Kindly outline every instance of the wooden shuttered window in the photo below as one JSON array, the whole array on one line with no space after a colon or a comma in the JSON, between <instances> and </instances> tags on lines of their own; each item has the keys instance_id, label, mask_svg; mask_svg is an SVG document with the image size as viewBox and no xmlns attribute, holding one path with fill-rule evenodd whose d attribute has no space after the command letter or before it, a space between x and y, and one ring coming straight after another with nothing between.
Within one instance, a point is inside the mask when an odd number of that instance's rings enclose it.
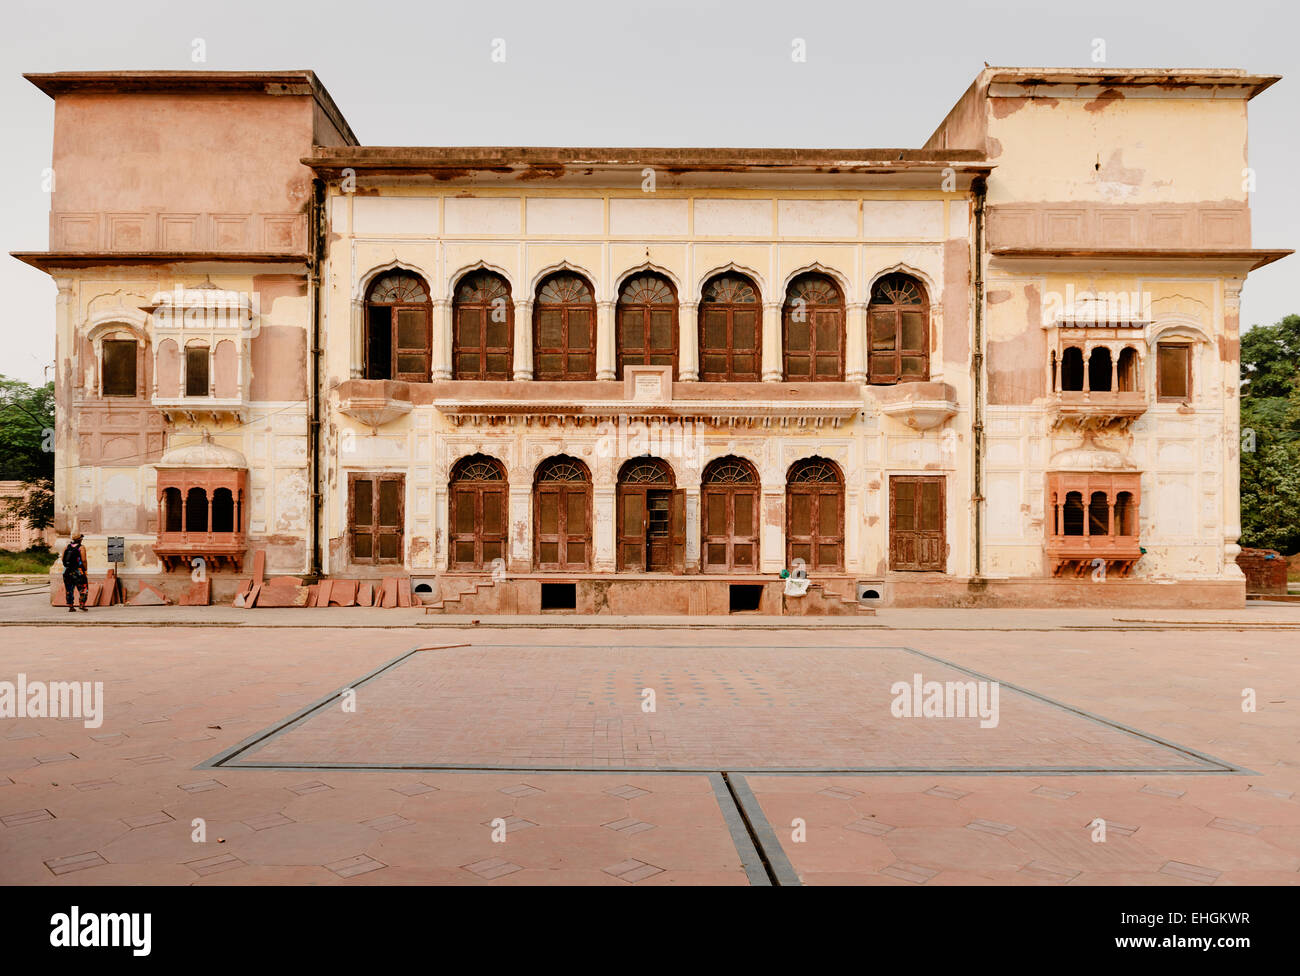
<instances>
[{"instance_id":1,"label":"wooden shuttered window","mask_svg":"<svg viewBox=\"0 0 1300 976\"><path fill-rule=\"evenodd\" d=\"M136 397L138 392L137 379L137 356L138 344L135 340L105 339L102 344L103 373L102 380L102 396Z\"/></svg>"},{"instance_id":2,"label":"wooden shuttered window","mask_svg":"<svg viewBox=\"0 0 1300 976\"><path fill-rule=\"evenodd\" d=\"M925 381L929 379L929 310L924 291L919 282L906 274L890 274L880 279L873 288L868 313L868 383L889 385L901 382Z\"/></svg>"},{"instance_id":3,"label":"wooden shuttered window","mask_svg":"<svg viewBox=\"0 0 1300 976\"><path fill-rule=\"evenodd\" d=\"M633 277L621 288L616 314L617 324L617 379L623 379L625 365L671 366L676 379L678 358L677 298L670 283L657 275L646 274Z\"/></svg>"},{"instance_id":4,"label":"wooden shuttered window","mask_svg":"<svg viewBox=\"0 0 1300 976\"><path fill-rule=\"evenodd\" d=\"M1157 395L1159 400L1189 400L1192 394L1191 345L1186 343L1176 343L1158 342L1157 347Z\"/></svg>"},{"instance_id":5,"label":"wooden shuttered window","mask_svg":"<svg viewBox=\"0 0 1300 976\"><path fill-rule=\"evenodd\" d=\"M396 272L382 277L373 283L368 293L366 308L365 378L429 383L431 360L431 304L428 291L421 279L413 274Z\"/></svg>"},{"instance_id":6,"label":"wooden shuttered window","mask_svg":"<svg viewBox=\"0 0 1300 976\"><path fill-rule=\"evenodd\" d=\"M462 279L455 292L453 314L453 378L459 380L484 380L509 381L513 374L514 311L508 283L497 274L484 271L471 274Z\"/></svg>"},{"instance_id":7,"label":"wooden shuttered window","mask_svg":"<svg viewBox=\"0 0 1300 976\"><path fill-rule=\"evenodd\" d=\"M559 273L546 278L539 287L534 308L534 377L542 381L587 381L595 379L595 340L596 308L591 287L582 277L568 273Z\"/></svg>"},{"instance_id":8,"label":"wooden shuttered window","mask_svg":"<svg viewBox=\"0 0 1300 976\"><path fill-rule=\"evenodd\" d=\"M808 274L796 278L789 288L783 312L783 342L784 376L787 381L842 381L844 376L845 316L842 294L833 281L824 275Z\"/></svg>"},{"instance_id":9,"label":"wooden shuttered window","mask_svg":"<svg viewBox=\"0 0 1300 976\"><path fill-rule=\"evenodd\" d=\"M756 288L747 278L733 274L724 274L711 279L705 286L699 308L700 326L700 380L706 382L758 382L761 378L761 309Z\"/></svg>"}]
</instances>

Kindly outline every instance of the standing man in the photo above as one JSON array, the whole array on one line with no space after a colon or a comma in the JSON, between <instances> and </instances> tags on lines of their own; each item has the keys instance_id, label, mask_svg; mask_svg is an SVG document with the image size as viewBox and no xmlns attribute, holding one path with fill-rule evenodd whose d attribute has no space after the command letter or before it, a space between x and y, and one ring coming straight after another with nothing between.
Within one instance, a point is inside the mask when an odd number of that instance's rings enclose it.
<instances>
[{"instance_id":1,"label":"standing man","mask_svg":"<svg viewBox=\"0 0 1300 976\"><path fill-rule=\"evenodd\" d=\"M73 597L74 589L79 595L79 606L82 611L87 611L86 603L88 588L88 581L87 577L88 563L82 542L83 537L81 533L75 533L62 554L63 578L68 612L75 612Z\"/></svg>"}]
</instances>

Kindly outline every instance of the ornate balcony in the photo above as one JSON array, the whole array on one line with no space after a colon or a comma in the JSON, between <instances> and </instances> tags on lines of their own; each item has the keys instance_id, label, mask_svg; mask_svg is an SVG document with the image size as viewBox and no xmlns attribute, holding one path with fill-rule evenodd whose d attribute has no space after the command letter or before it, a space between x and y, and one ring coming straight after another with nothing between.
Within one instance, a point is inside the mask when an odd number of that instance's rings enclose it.
<instances>
[{"instance_id":1,"label":"ornate balcony","mask_svg":"<svg viewBox=\"0 0 1300 976\"><path fill-rule=\"evenodd\" d=\"M1103 471L1095 470L1052 471L1048 474L1047 499L1048 532L1046 552L1052 575L1060 577L1087 577L1100 578L1128 576L1142 553L1138 535L1138 517L1140 501L1140 474L1135 471ZM1062 452L1071 456L1080 452Z\"/></svg>"},{"instance_id":2,"label":"ornate balcony","mask_svg":"<svg viewBox=\"0 0 1300 976\"><path fill-rule=\"evenodd\" d=\"M245 512L247 497L247 470L245 458L237 451L217 445L205 436L203 442L169 450L157 464L157 479L160 531L153 549L166 569L187 568L199 557L212 568L240 568L246 547Z\"/></svg>"}]
</instances>

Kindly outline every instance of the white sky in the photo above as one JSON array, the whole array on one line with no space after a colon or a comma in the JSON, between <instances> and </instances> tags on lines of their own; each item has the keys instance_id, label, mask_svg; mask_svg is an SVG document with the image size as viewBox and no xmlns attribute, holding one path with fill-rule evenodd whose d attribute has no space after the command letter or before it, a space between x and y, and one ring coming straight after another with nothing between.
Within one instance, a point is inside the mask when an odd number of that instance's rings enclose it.
<instances>
[{"instance_id":1,"label":"white sky","mask_svg":"<svg viewBox=\"0 0 1300 976\"><path fill-rule=\"evenodd\" d=\"M232 0L199 4L165 1L9 0L0 45L0 113L5 120L5 152L0 157L2 251L47 249L49 200L40 185L50 162L54 102L19 77L22 72L88 69L314 69L365 145L566 145L822 147L919 147L984 65L1090 66L1093 38L1104 38L1110 67L1220 67L1292 75L1250 103L1250 160L1259 180L1252 201L1254 247L1293 247L1300 243L1300 206L1295 169L1300 156L1300 75L1296 39L1300 6L1292 0L1095 1L1085 4L1006 0L929 0L908 3L816 0L535 2L522 0L363 4L330 0L302 3ZM0 289L6 310L0 329L0 373L39 383L53 358L54 288L47 275L0 255ZM1242 325L1271 322L1300 309L1291 281L1300 271L1298 255L1251 275L1243 293ZM790 60L793 38L807 41L807 63ZM195 37L206 42L206 64L190 61ZM506 40L506 63L489 58L494 38Z\"/></svg>"}]
</instances>

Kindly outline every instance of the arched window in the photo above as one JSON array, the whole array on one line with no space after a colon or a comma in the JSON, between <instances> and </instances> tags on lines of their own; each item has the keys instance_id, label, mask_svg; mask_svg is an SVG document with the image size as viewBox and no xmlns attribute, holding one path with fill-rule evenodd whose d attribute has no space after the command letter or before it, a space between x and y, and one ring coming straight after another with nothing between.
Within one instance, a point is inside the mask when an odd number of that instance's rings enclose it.
<instances>
[{"instance_id":1,"label":"arched window","mask_svg":"<svg viewBox=\"0 0 1300 976\"><path fill-rule=\"evenodd\" d=\"M592 287L583 277L568 272L557 272L539 282L534 310L534 347L535 379L545 381L578 381L595 379L595 326L596 310Z\"/></svg>"},{"instance_id":2,"label":"arched window","mask_svg":"<svg viewBox=\"0 0 1300 976\"><path fill-rule=\"evenodd\" d=\"M788 287L783 314L783 337L784 373L786 381L842 381L844 376L845 316L843 294L833 280L826 275L810 273L797 277Z\"/></svg>"},{"instance_id":3,"label":"arched window","mask_svg":"<svg viewBox=\"0 0 1300 976\"><path fill-rule=\"evenodd\" d=\"M591 479L588 469L580 460L564 455L558 455L542 462L536 473L534 491L535 545L536 569L544 571L584 571L590 568L591 551Z\"/></svg>"},{"instance_id":4,"label":"arched window","mask_svg":"<svg viewBox=\"0 0 1300 976\"><path fill-rule=\"evenodd\" d=\"M889 384L929 380L929 309L924 287L917 279L901 272L883 276L873 286L868 313L868 366L869 382L873 384Z\"/></svg>"},{"instance_id":5,"label":"arched window","mask_svg":"<svg viewBox=\"0 0 1300 976\"><path fill-rule=\"evenodd\" d=\"M702 530L702 572L757 571L759 543L758 537L759 479L756 470L749 461L733 456L726 456L711 462L703 472L701 488Z\"/></svg>"},{"instance_id":6,"label":"arched window","mask_svg":"<svg viewBox=\"0 0 1300 976\"><path fill-rule=\"evenodd\" d=\"M797 462L790 468L787 478L787 564L793 568L800 559L807 570L842 569L844 545L844 484L838 466L824 458L814 457Z\"/></svg>"},{"instance_id":7,"label":"arched window","mask_svg":"<svg viewBox=\"0 0 1300 976\"><path fill-rule=\"evenodd\" d=\"M477 454L460 459L452 469L449 488L450 560L452 569L480 570L491 567L495 559L504 559L507 534L507 481L503 465L493 458Z\"/></svg>"},{"instance_id":8,"label":"arched window","mask_svg":"<svg viewBox=\"0 0 1300 976\"><path fill-rule=\"evenodd\" d=\"M619 473L617 487L618 547L618 570L624 571L667 572L674 568L673 536L680 534L684 554L684 513L674 518L675 479L671 467L659 458L644 457L631 459L623 465ZM680 532L674 532L674 521L681 523Z\"/></svg>"},{"instance_id":9,"label":"arched window","mask_svg":"<svg viewBox=\"0 0 1300 976\"><path fill-rule=\"evenodd\" d=\"M431 304L427 287L421 278L409 272L397 271L385 275L372 282L367 295L365 318L366 327L364 376L368 379L396 380L410 382L428 382L430 378L431 348Z\"/></svg>"},{"instance_id":10,"label":"arched window","mask_svg":"<svg viewBox=\"0 0 1300 976\"><path fill-rule=\"evenodd\" d=\"M514 312L509 285L501 276L489 271L480 270L463 276L454 291L453 379L462 380L484 380L507 381L512 378L513 356Z\"/></svg>"},{"instance_id":11,"label":"arched window","mask_svg":"<svg viewBox=\"0 0 1300 976\"><path fill-rule=\"evenodd\" d=\"M871 303L867 310L867 382L878 383L902 383L930 379L930 305L927 301L924 286L909 274L887 274L871 288Z\"/></svg>"},{"instance_id":12,"label":"arched window","mask_svg":"<svg viewBox=\"0 0 1300 976\"><path fill-rule=\"evenodd\" d=\"M185 532L191 532L205 533L209 531L209 522L208 499L206 491L202 488L192 486L186 494L185 503Z\"/></svg>"},{"instance_id":13,"label":"arched window","mask_svg":"<svg viewBox=\"0 0 1300 976\"><path fill-rule=\"evenodd\" d=\"M164 532L173 533L183 532L183 511L182 496L178 487L166 487L163 493L163 503L164 511L163 516Z\"/></svg>"},{"instance_id":14,"label":"arched window","mask_svg":"<svg viewBox=\"0 0 1300 976\"><path fill-rule=\"evenodd\" d=\"M1136 536L1136 513L1133 501L1134 497L1132 493L1127 491L1120 491L1116 497L1114 509L1114 519L1113 534L1117 536Z\"/></svg>"},{"instance_id":15,"label":"arched window","mask_svg":"<svg viewBox=\"0 0 1300 976\"><path fill-rule=\"evenodd\" d=\"M625 365L671 366L676 379L678 348L677 295L670 282L658 274L641 274L628 279L620 290L617 309L617 379L623 379Z\"/></svg>"},{"instance_id":16,"label":"arched window","mask_svg":"<svg viewBox=\"0 0 1300 976\"><path fill-rule=\"evenodd\" d=\"M1084 536L1084 507L1082 494L1077 491L1069 491L1066 496L1062 514L1062 534L1066 536Z\"/></svg>"},{"instance_id":17,"label":"arched window","mask_svg":"<svg viewBox=\"0 0 1300 976\"><path fill-rule=\"evenodd\" d=\"M211 506L211 532L231 532L240 531L237 522L233 493L230 488L218 487L213 491Z\"/></svg>"},{"instance_id":18,"label":"arched window","mask_svg":"<svg viewBox=\"0 0 1300 976\"><path fill-rule=\"evenodd\" d=\"M134 339L105 339L102 343L102 374L101 391L103 396L128 397L136 397L138 392L138 364L137 360L139 344Z\"/></svg>"},{"instance_id":19,"label":"arched window","mask_svg":"<svg viewBox=\"0 0 1300 976\"><path fill-rule=\"evenodd\" d=\"M209 369L210 362L209 347L205 344L186 345L185 352L185 396L190 397L208 397L211 391Z\"/></svg>"},{"instance_id":20,"label":"arched window","mask_svg":"<svg viewBox=\"0 0 1300 976\"><path fill-rule=\"evenodd\" d=\"M1130 346L1126 346L1120 352L1117 365L1118 390L1122 392L1135 392L1139 390L1139 379L1138 356L1136 350Z\"/></svg>"},{"instance_id":21,"label":"arched window","mask_svg":"<svg viewBox=\"0 0 1300 976\"><path fill-rule=\"evenodd\" d=\"M1088 535L1095 536L1104 536L1110 534L1110 518L1109 501L1105 491L1093 491L1090 497L1088 512Z\"/></svg>"},{"instance_id":22,"label":"arched window","mask_svg":"<svg viewBox=\"0 0 1300 976\"><path fill-rule=\"evenodd\" d=\"M747 277L733 273L725 273L714 277L705 284L699 309L700 333L700 380L707 382L758 382L761 378L761 308L756 287Z\"/></svg>"},{"instance_id":23,"label":"arched window","mask_svg":"<svg viewBox=\"0 0 1300 976\"><path fill-rule=\"evenodd\" d=\"M1105 346L1096 346L1091 350L1088 360L1088 374L1089 388L1091 392L1110 392L1112 388L1112 359L1111 350Z\"/></svg>"},{"instance_id":24,"label":"arched window","mask_svg":"<svg viewBox=\"0 0 1300 976\"><path fill-rule=\"evenodd\" d=\"M1062 353L1060 376L1060 391L1083 391L1084 366L1082 350L1074 345L1064 349Z\"/></svg>"}]
</instances>

